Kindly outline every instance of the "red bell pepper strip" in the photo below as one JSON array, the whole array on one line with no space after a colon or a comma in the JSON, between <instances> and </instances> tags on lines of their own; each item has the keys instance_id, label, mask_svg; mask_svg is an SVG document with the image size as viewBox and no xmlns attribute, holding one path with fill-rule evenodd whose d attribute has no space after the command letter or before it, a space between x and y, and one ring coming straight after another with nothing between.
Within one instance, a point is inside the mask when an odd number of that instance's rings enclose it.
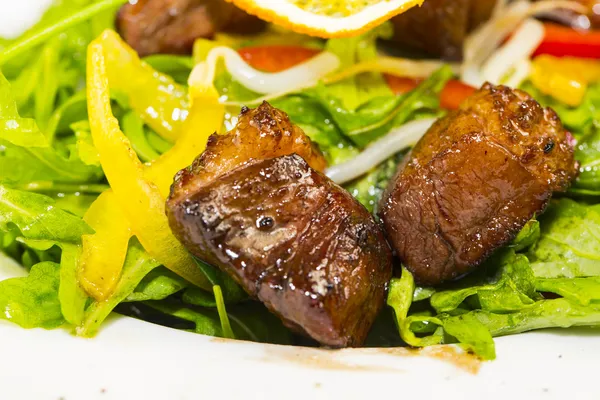
<instances>
[{"instance_id":1,"label":"red bell pepper strip","mask_svg":"<svg viewBox=\"0 0 600 400\"><path fill-rule=\"evenodd\" d=\"M581 31L555 24L549 23L545 23L545 36L543 41L534 54L533 57L543 54L553 55L559 57L569 56L583 58L600 58L600 30L585 31Z\"/></svg>"},{"instance_id":2,"label":"red bell pepper strip","mask_svg":"<svg viewBox=\"0 0 600 400\"><path fill-rule=\"evenodd\" d=\"M321 52L320 50L316 49L298 46L269 45L268 46L245 47L237 50L241 57L251 66L262 71L273 73L282 71L288 69L309 59Z\"/></svg>"},{"instance_id":3,"label":"red bell pepper strip","mask_svg":"<svg viewBox=\"0 0 600 400\"><path fill-rule=\"evenodd\" d=\"M476 90L475 88L460 81L456 80L450 80L442 91L440 98L440 104L442 108L449 110L456 110L465 99L473 94ZM402 94L410 91L416 88L423 80L419 79L400 77L386 74L385 77L388 84L395 94Z\"/></svg>"}]
</instances>

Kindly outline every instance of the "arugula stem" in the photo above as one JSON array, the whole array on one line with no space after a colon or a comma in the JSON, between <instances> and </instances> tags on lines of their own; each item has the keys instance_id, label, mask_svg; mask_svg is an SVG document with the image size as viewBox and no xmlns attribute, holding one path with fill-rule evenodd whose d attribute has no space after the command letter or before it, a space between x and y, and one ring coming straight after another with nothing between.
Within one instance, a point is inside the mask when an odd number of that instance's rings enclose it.
<instances>
[{"instance_id":1,"label":"arugula stem","mask_svg":"<svg viewBox=\"0 0 600 400\"><path fill-rule=\"evenodd\" d=\"M127 0L102 0L78 11L56 23L29 34L8 46L4 50L0 52L0 66L23 53L47 40L51 37L87 20L104 11L121 5L127 2Z\"/></svg>"}]
</instances>

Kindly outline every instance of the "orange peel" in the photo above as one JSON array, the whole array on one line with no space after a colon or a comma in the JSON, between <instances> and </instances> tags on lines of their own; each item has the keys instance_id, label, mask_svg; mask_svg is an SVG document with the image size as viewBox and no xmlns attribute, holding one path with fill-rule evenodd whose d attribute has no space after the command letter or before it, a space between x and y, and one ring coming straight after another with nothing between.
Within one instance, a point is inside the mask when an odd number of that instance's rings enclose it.
<instances>
[{"instance_id":1,"label":"orange peel","mask_svg":"<svg viewBox=\"0 0 600 400\"><path fill-rule=\"evenodd\" d=\"M370 3L364 0L347 0L336 15L330 15L326 8L328 4L334 4L335 0L232 0L226 0L247 12L267 21L284 27L299 33L326 38L334 38L354 36L367 31L397 15L402 13L413 7L422 5L425 0L371 0ZM312 3L311 7L298 5Z\"/></svg>"}]
</instances>

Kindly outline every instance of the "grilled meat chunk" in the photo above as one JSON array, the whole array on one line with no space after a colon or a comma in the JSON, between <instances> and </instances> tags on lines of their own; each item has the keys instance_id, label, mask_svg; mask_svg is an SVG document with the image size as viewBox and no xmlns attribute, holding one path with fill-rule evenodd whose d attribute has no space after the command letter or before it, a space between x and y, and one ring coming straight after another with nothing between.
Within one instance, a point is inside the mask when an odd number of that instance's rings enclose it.
<instances>
[{"instance_id":1,"label":"grilled meat chunk","mask_svg":"<svg viewBox=\"0 0 600 400\"><path fill-rule=\"evenodd\" d=\"M191 167L177 174L167 205L167 213L172 231L193 254L228 273L252 296L259 299L289 327L305 334L325 345L333 347L360 346L384 303L385 289L392 273L391 252L380 227L366 209L347 192L318 171L324 169L323 159L300 129L290 124L285 114L265 103L255 110L245 110L236 129L223 136L213 135L206 150Z\"/></svg>"},{"instance_id":2,"label":"grilled meat chunk","mask_svg":"<svg viewBox=\"0 0 600 400\"><path fill-rule=\"evenodd\" d=\"M415 7L392 19L395 31L394 41L400 44L429 53L433 56L455 61L462 59L463 45L468 33L490 17L497 0L428 0L420 7Z\"/></svg>"},{"instance_id":3,"label":"grilled meat chunk","mask_svg":"<svg viewBox=\"0 0 600 400\"><path fill-rule=\"evenodd\" d=\"M566 190L576 175L577 165L574 159L572 137L565 130L555 112L548 108L543 108L526 93L506 87L486 84L455 111L440 120L431 128L406 157L383 197L380 214L392 246L419 283L433 285L460 277L474 269L498 248L510 242L530 219L544 210L553 192Z\"/></svg>"},{"instance_id":4,"label":"grilled meat chunk","mask_svg":"<svg viewBox=\"0 0 600 400\"><path fill-rule=\"evenodd\" d=\"M191 53L194 40L198 38L211 38L217 31L224 31L236 33L253 33L264 29L265 23L256 17L248 14L224 0L139 0L135 3L127 3L120 10L117 19L117 28L126 41L142 56L158 53L183 54Z\"/></svg>"},{"instance_id":5,"label":"grilled meat chunk","mask_svg":"<svg viewBox=\"0 0 600 400\"><path fill-rule=\"evenodd\" d=\"M265 102L255 109L242 108L242 113L235 128L224 135L213 134L209 137L206 149L193 163L190 168L184 170L177 176L172 189L172 195L177 197L186 196L188 192L194 192L200 187L216 179L220 176L253 159L267 159L292 154L298 154L314 169L320 172L325 171L326 161L319 149L301 129L291 123L287 114L273 107L269 103Z\"/></svg>"}]
</instances>

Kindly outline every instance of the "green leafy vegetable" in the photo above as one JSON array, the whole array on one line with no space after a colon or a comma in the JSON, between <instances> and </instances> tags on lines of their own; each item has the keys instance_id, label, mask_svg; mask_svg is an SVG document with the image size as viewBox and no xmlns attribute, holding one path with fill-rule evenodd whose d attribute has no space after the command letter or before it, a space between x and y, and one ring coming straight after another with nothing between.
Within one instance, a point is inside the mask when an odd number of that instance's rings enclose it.
<instances>
[{"instance_id":1,"label":"green leafy vegetable","mask_svg":"<svg viewBox=\"0 0 600 400\"><path fill-rule=\"evenodd\" d=\"M525 225L513 241L510 246L512 248L517 252L528 248L535 244L539 239L541 234L539 221L534 218L529 221Z\"/></svg>"},{"instance_id":2,"label":"green leafy vegetable","mask_svg":"<svg viewBox=\"0 0 600 400\"><path fill-rule=\"evenodd\" d=\"M539 240L531 249L528 254L532 262L532 267L536 276L542 278L554 278L563 277L568 278L594 276L600 276L600 206L588 206L565 198L557 201L553 201L547 211L539 217L541 230L541 235Z\"/></svg>"},{"instance_id":3,"label":"green leafy vegetable","mask_svg":"<svg viewBox=\"0 0 600 400\"><path fill-rule=\"evenodd\" d=\"M536 282L536 290L540 292L547 292L557 294L571 301L574 301L582 305L586 306L593 302L600 301L600 277L591 277L587 278L576 278L570 279L566 278L544 279L538 279Z\"/></svg>"},{"instance_id":4,"label":"green leafy vegetable","mask_svg":"<svg viewBox=\"0 0 600 400\"><path fill-rule=\"evenodd\" d=\"M353 111L368 101L378 97L391 97L392 93L381 73L372 72L359 75L331 85L326 88L327 97L338 99L340 105L346 110ZM358 63L375 59L379 56L376 43L378 38L390 38L394 32L391 24L387 23L358 37L328 40L325 50L337 55L343 67L347 68Z\"/></svg>"},{"instance_id":5,"label":"green leafy vegetable","mask_svg":"<svg viewBox=\"0 0 600 400\"><path fill-rule=\"evenodd\" d=\"M148 143L144 129L144 124L141 118L131 111L122 118L122 129L124 133L130 140L132 146L142 161L147 162L153 161L159 158L160 154Z\"/></svg>"},{"instance_id":6,"label":"green leafy vegetable","mask_svg":"<svg viewBox=\"0 0 600 400\"><path fill-rule=\"evenodd\" d=\"M439 96L441 91L445 86L448 80L452 78L453 73L450 67L442 67L414 90L404 95L376 97L371 99L354 110L345 108L340 100L330 95L326 86L320 86L313 90L313 94L330 113L334 122L347 137L358 146L363 147L372 141L387 133L393 128L401 125L415 118L430 117L436 115L439 109Z\"/></svg>"},{"instance_id":7,"label":"green leafy vegetable","mask_svg":"<svg viewBox=\"0 0 600 400\"><path fill-rule=\"evenodd\" d=\"M55 202L50 198L44 195L16 190L0 185L0 230L7 231L14 231L12 226L17 226L20 235L27 239L78 244L83 234L90 234L94 231L80 218L69 213L55 206Z\"/></svg>"},{"instance_id":8,"label":"green leafy vegetable","mask_svg":"<svg viewBox=\"0 0 600 400\"><path fill-rule=\"evenodd\" d=\"M222 292L220 286L216 285L212 287L216 301L217 309L221 326L222 331L225 338L231 339L235 339L235 336L232 330L224 301Z\"/></svg>"},{"instance_id":9,"label":"green leafy vegetable","mask_svg":"<svg viewBox=\"0 0 600 400\"><path fill-rule=\"evenodd\" d=\"M395 157L390 158L382 163L372 171L363 177L345 186L346 189L362 204L372 213L376 215L378 205L389 182L396 172L397 165L403 155L400 154Z\"/></svg>"},{"instance_id":10,"label":"green leafy vegetable","mask_svg":"<svg viewBox=\"0 0 600 400\"><path fill-rule=\"evenodd\" d=\"M591 304L586 307L562 298L560 299L539 301L530 307L524 309L519 312L506 314L497 314L481 310L477 310L464 314L447 318L443 323L458 323L466 326L483 324L494 337L520 333L537 329L560 327L565 328L576 326L585 326L596 327L600 326L600 304Z\"/></svg>"},{"instance_id":11,"label":"green leafy vegetable","mask_svg":"<svg viewBox=\"0 0 600 400\"><path fill-rule=\"evenodd\" d=\"M22 54L28 51L52 37L76 25L88 20L94 16L102 13L107 10L114 9L127 1L125 0L102 0L81 10L76 11L70 15L66 17L59 12L60 18L60 22L55 22L51 16L46 16L47 24L39 24L36 29L31 30L15 42L10 44L0 51L0 66Z\"/></svg>"},{"instance_id":12,"label":"green leafy vegetable","mask_svg":"<svg viewBox=\"0 0 600 400\"><path fill-rule=\"evenodd\" d=\"M126 300L134 291L146 276L160 264L148 255L136 241L130 244L123 268L122 273L113 293L109 298L102 302L94 301L87 309L82 323L77 327L76 331L78 335L88 337L94 336L97 332L100 326L118 304ZM149 292L145 293L149 298Z\"/></svg>"},{"instance_id":13,"label":"green leafy vegetable","mask_svg":"<svg viewBox=\"0 0 600 400\"><path fill-rule=\"evenodd\" d=\"M5 78L0 72L0 172L0 182L17 183L24 183L34 181L85 182L98 180L101 175L101 170L96 166L89 166L76 157L66 157L50 146L48 140L38 129L35 120L25 119L19 117L9 84Z\"/></svg>"},{"instance_id":14,"label":"green leafy vegetable","mask_svg":"<svg viewBox=\"0 0 600 400\"><path fill-rule=\"evenodd\" d=\"M61 304L58 297L60 267L57 263L49 262L44 262L34 265L31 269L29 276L22 278L12 278L0 282L0 307L1 311L0 318L8 320L17 324L24 328L34 328L38 327L50 329L63 325L64 321L61 311Z\"/></svg>"},{"instance_id":15,"label":"green leafy vegetable","mask_svg":"<svg viewBox=\"0 0 600 400\"><path fill-rule=\"evenodd\" d=\"M475 296L478 303L478 308L494 312L506 312L518 310L534 303L540 296L536 295L533 272L526 257L508 250L493 257L480 267L477 272L444 290L439 289L431 298L431 305L438 313L449 312L458 308L469 296Z\"/></svg>"},{"instance_id":16,"label":"green leafy vegetable","mask_svg":"<svg viewBox=\"0 0 600 400\"><path fill-rule=\"evenodd\" d=\"M128 295L125 301L132 302L154 300L162 300L170 296L183 290L189 286L189 283L184 279L164 267L160 267L152 270L145 276L132 293ZM206 292L199 290L204 293Z\"/></svg>"}]
</instances>

